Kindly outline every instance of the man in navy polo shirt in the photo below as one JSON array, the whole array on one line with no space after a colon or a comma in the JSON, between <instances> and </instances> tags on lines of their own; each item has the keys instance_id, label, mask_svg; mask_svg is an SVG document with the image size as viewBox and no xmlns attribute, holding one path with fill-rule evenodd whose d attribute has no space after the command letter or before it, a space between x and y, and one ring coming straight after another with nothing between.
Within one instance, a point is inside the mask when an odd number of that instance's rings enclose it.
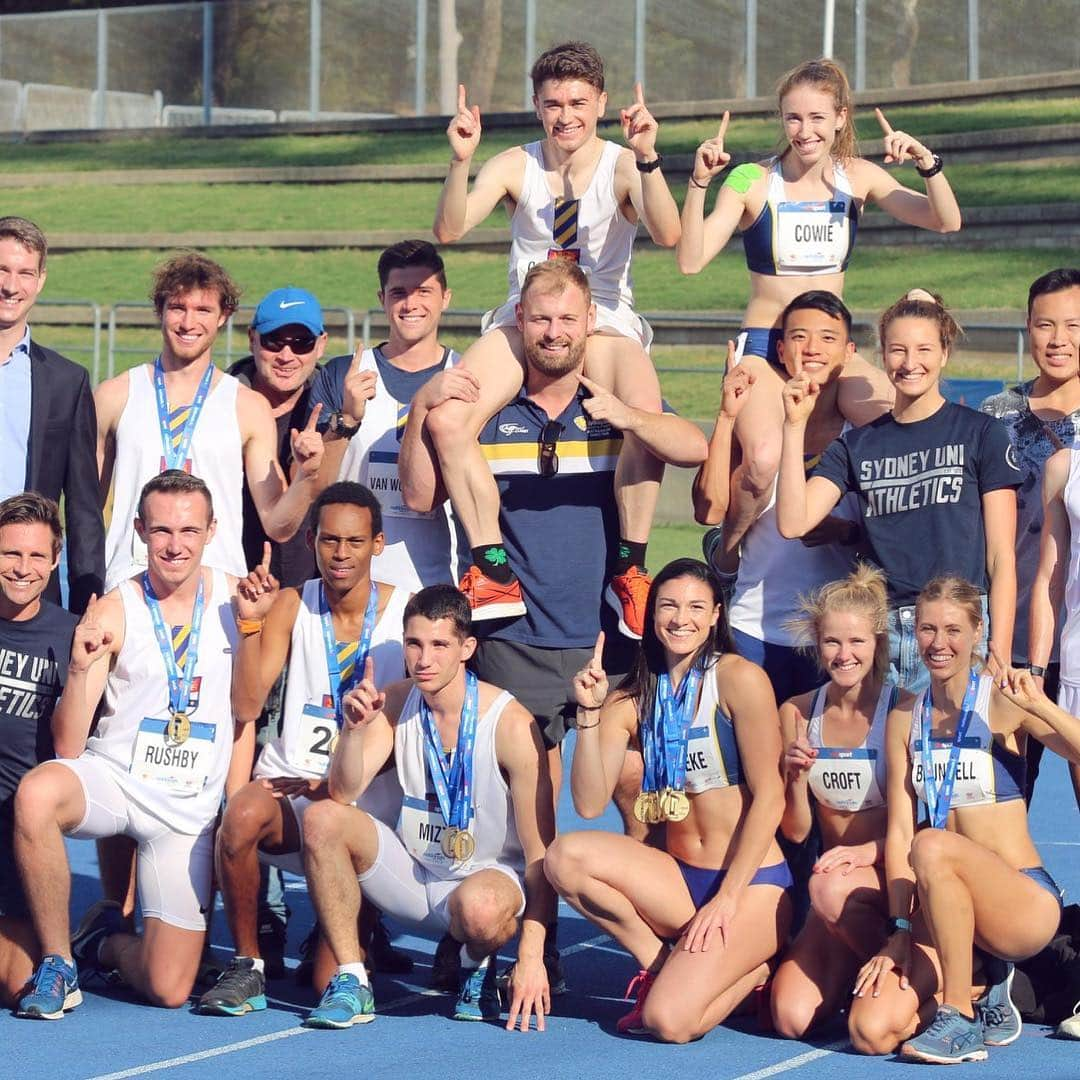
<instances>
[{"instance_id":1,"label":"man in navy polo shirt","mask_svg":"<svg viewBox=\"0 0 1080 1080\"><path fill-rule=\"evenodd\" d=\"M661 462L697 468L708 452L704 436L695 425L670 413L656 414L631 408L581 374L595 315L587 279L578 266L562 259L533 265L523 284L516 320L523 335L526 370L523 392L488 421L478 439L496 479L501 499L500 524L507 554L519 576L526 599L526 615L483 623L473 666L481 680L495 679L533 712L547 745L556 792L561 774L559 745L576 710L571 688L573 675L589 660L602 624L606 632L605 670L616 673L628 669L632 644L617 632L603 599L604 583L610 575L609 553L615 549L619 524L614 495L614 471L624 433L630 432ZM425 409L419 395L413 403L402 444L400 473L403 495L412 509L429 509L444 498L433 459L422 438ZM553 990L560 980L549 970Z\"/></svg>"}]
</instances>

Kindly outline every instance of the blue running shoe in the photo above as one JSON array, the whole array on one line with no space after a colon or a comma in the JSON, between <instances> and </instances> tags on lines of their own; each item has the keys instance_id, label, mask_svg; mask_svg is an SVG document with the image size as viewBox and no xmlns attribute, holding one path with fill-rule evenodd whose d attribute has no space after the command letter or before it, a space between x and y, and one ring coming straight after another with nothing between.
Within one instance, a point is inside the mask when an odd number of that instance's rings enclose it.
<instances>
[{"instance_id":1,"label":"blue running shoe","mask_svg":"<svg viewBox=\"0 0 1080 1080\"><path fill-rule=\"evenodd\" d=\"M234 957L227 968L220 976L213 987L201 996L197 1009L202 1014L237 1016L256 1011L262 1011L267 1008L264 973L256 969L254 960L249 957Z\"/></svg>"},{"instance_id":2,"label":"blue running shoe","mask_svg":"<svg viewBox=\"0 0 1080 1080\"><path fill-rule=\"evenodd\" d=\"M64 1012L73 1009L82 1003L82 996L78 984L78 976L75 964L68 964L59 955L51 954L45 956L32 977L32 990L18 1001L17 1016L21 1017L54 1020L63 1019Z\"/></svg>"},{"instance_id":3,"label":"blue running shoe","mask_svg":"<svg viewBox=\"0 0 1080 1080\"><path fill-rule=\"evenodd\" d=\"M1018 1009L1011 999L1011 990L1014 974L1014 965L985 953L983 967L988 985L985 993L976 1003L976 1015L982 1022L984 1043L989 1046L1003 1046L1014 1042L1022 1033L1022 1019Z\"/></svg>"},{"instance_id":4,"label":"blue running shoe","mask_svg":"<svg viewBox=\"0 0 1080 1080\"><path fill-rule=\"evenodd\" d=\"M490 961L485 967L463 970L461 984L453 1016L454 1020L467 1021L497 1020L501 1014L501 1004L496 983L496 970L494 964Z\"/></svg>"},{"instance_id":5,"label":"blue running shoe","mask_svg":"<svg viewBox=\"0 0 1080 1080\"><path fill-rule=\"evenodd\" d=\"M123 915L121 906L114 901L100 900L88 908L71 939L72 954L75 962L84 972L102 972L106 970L99 961L98 956L99 947L105 938L117 934L130 932L130 925Z\"/></svg>"},{"instance_id":6,"label":"blue running shoe","mask_svg":"<svg viewBox=\"0 0 1080 1080\"><path fill-rule=\"evenodd\" d=\"M942 1005L930 1025L919 1035L904 1043L900 1051L900 1057L929 1063L948 1064L985 1060L988 1056L983 1037L982 1025L978 1017L969 1019L952 1006Z\"/></svg>"},{"instance_id":7,"label":"blue running shoe","mask_svg":"<svg viewBox=\"0 0 1080 1080\"><path fill-rule=\"evenodd\" d=\"M357 977L348 973L338 973L332 977L318 1004L304 1021L304 1026L317 1028L340 1029L371 1022L375 1019L374 997L370 987L361 985Z\"/></svg>"}]
</instances>

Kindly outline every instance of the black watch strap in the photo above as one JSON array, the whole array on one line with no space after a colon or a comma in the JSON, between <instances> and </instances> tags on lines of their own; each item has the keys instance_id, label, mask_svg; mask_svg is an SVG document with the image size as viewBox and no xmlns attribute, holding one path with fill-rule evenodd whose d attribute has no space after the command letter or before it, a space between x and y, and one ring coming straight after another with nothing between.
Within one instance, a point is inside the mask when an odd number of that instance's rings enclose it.
<instances>
[{"instance_id":1,"label":"black watch strap","mask_svg":"<svg viewBox=\"0 0 1080 1080\"><path fill-rule=\"evenodd\" d=\"M655 158L648 162L636 161L636 167L639 172L645 174L651 173L660 168L664 160L662 155L658 154Z\"/></svg>"},{"instance_id":2,"label":"black watch strap","mask_svg":"<svg viewBox=\"0 0 1080 1080\"><path fill-rule=\"evenodd\" d=\"M932 156L932 163L928 168L924 169L916 165L917 172L922 178L927 179L936 175L942 171L943 167L943 160L939 154L935 153Z\"/></svg>"}]
</instances>

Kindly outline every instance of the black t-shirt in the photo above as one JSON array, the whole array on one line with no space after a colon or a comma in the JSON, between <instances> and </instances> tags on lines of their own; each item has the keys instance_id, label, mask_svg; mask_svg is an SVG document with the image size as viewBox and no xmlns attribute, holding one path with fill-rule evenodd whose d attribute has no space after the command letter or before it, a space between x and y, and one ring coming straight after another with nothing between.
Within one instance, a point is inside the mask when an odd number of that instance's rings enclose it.
<instances>
[{"instance_id":1,"label":"black t-shirt","mask_svg":"<svg viewBox=\"0 0 1080 1080\"><path fill-rule=\"evenodd\" d=\"M307 528L305 522L291 539L282 543L272 542L271 570L283 587L297 587L310 578L317 576L314 554L306 541ZM263 528L245 476L243 487L243 510L242 545L249 570L258 565L263 558L263 546L268 538ZM291 461L291 428L303 428L307 416L311 383L310 379L291 411L275 418L278 446L278 459L288 483ZM255 374L254 360L250 355L230 366L229 373L250 388Z\"/></svg>"},{"instance_id":2,"label":"black t-shirt","mask_svg":"<svg viewBox=\"0 0 1080 1080\"><path fill-rule=\"evenodd\" d=\"M20 622L0 620L0 804L8 804L23 776L37 764L54 757L51 729L52 712L66 679L72 636L79 617L43 599L38 613L31 619Z\"/></svg>"},{"instance_id":3,"label":"black t-shirt","mask_svg":"<svg viewBox=\"0 0 1080 1080\"><path fill-rule=\"evenodd\" d=\"M985 534L980 496L993 490L1018 487L1022 479L1006 427L999 420L948 401L937 412L923 420L900 424L888 413L872 423L844 433L827 448L813 475L827 478L845 493L853 490L858 496L864 526L875 560L887 576L890 599L894 605L911 605L926 582L940 574L957 574L979 586L987 588Z\"/></svg>"}]
</instances>

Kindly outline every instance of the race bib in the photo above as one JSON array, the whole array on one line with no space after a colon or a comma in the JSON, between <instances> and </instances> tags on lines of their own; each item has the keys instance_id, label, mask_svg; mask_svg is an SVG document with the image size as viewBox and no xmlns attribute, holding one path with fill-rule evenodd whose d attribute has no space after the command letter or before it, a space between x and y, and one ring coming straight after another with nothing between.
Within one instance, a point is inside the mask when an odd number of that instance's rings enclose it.
<instances>
[{"instance_id":1,"label":"race bib","mask_svg":"<svg viewBox=\"0 0 1080 1080\"><path fill-rule=\"evenodd\" d=\"M175 795L186 796L199 794L206 785L211 767L214 748L215 724L191 722L189 737L181 744L170 743L166 737L167 719L145 718L140 723L134 746L130 773L139 780Z\"/></svg>"},{"instance_id":2,"label":"race bib","mask_svg":"<svg viewBox=\"0 0 1080 1080\"><path fill-rule=\"evenodd\" d=\"M443 832L446 827L440 811L438 801L434 793L429 793L425 800L405 795L402 802L399 831L401 838L407 850L418 862L431 868L438 873L467 873L472 863L472 858L459 862L454 861L443 852L441 846Z\"/></svg>"},{"instance_id":3,"label":"race bib","mask_svg":"<svg viewBox=\"0 0 1080 1080\"><path fill-rule=\"evenodd\" d=\"M737 747L734 740L734 734L724 720L718 716L713 725L692 726L688 733L685 787L687 792L697 793L738 784L741 780ZM727 746L722 743L718 733L722 731L729 740Z\"/></svg>"},{"instance_id":4,"label":"race bib","mask_svg":"<svg viewBox=\"0 0 1080 1080\"><path fill-rule=\"evenodd\" d=\"M995 788L992 754L982 750L978 735L962 739L950 809L954 809L966 805L975 805L992 801ZM946 773L952 743L932 741L931 754L937 784L939 792ZM926 797L922 759L922 739L915 741L915 750L912 768L912 783L919 799L925 803Z\"/></svg>"},{"instance_id":5,"label":"race bib","mask_svg":"<svg viewBox=\"0 0 1080 1080\"><path fill-rule=\"evenodd\" d=\"M788 269L841 267L849 250L849 222L846 203L842 201L824 201L820 202L784 202L777 206L777 230L776 259L778 267Z\"/></svg>"},{"instance_id":6,"label":"race bib","mask_svg":"<svg viewBox=\"0 0 1080 1080\"><path fill-rule=\"evenodd\" d=\"M309 703L304 705L297 727L295 759L295 764L306 771L322 776L328 772L330 759L339 731L331 695L322 695L322 705Z\"/></svg>"},{"instance_id":7,"label":"race bib","mask_svg":"<svg viewBox=\"0 0 1080 1080\"><path fill-rule=\"evenodd\" d=\"M818 749L817 756L809 774L809 785L816 799L823 805L839 811L854 812L872 805L880 805L883 801L876 777L877 749L859 748L852 749L823 747Z\"/></svg>"},{"instance_id":8,"label":"race bib","mask_svg":"<svg viewBox=\"0 0 1080 1080\"><path fill-rule=\"evenodd\" d=\"M390 451L380 451L372 450L368 456L367 469L367 485L378 498L384 515L393 517L426 520L434 520L437 514L434 510L425 512L412 510L405 504L401 491L398 464L398 453Z\"/></svg>"}]
</instances>

